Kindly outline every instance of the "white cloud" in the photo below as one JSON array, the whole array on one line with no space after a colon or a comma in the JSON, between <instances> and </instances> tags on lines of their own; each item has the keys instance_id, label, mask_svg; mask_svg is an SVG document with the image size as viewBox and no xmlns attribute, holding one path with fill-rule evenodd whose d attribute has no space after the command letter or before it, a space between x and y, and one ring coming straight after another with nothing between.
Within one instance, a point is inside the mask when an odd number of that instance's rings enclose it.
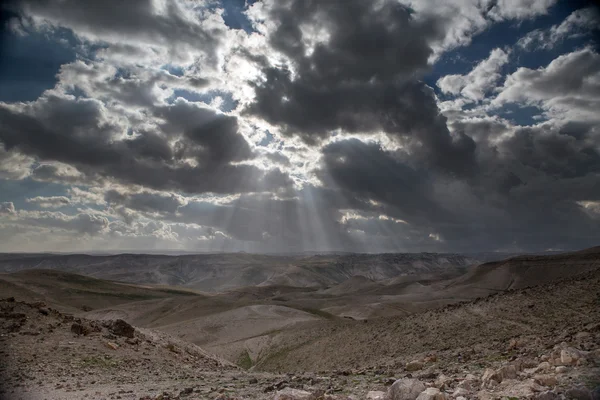
<instances>
[{"instance_id":1,"label":"white cloud","mask_svg":"<svg viewBox=\"0 0 600 400\"><path fill-rule=\"evenodd\" d=\"M0 204L0 215L16 215L16 211L13 203L11 202L3 202L1 203Z\"/></svg>"},{"instance_id":2,"label":"white cloud","mask_svg":"<svg viewBox=\"0 0 600 400\"><path fill-rule=\"evenodd\" d=\"M14 151L9 152L5 150L4 145L0 142L0 179L5 179L18 180L23 179L30 175L31 171L31 167L34 161L34 159L30 157Z\"/></svg>"},{"instance_id":3,"label":"white cloud","mask_svg":"<svg viewBox=\"0 0 600 400\"><path fill-rule=\"evenodd\" d=\"M545 110L548 117L574 121L586 120L591 121L600 121L599 109L600 111L600 55L590 48L587 48L560 56L554 60L546 67L535 70L522 67L512 74L508 76L498 95L491 103L491 107L498 107L508 103L519 103L541 107Z\"/></svg>"},{"instance_id":4,"label":"white cloud","mask_svg":"<svg viewBox=\"0 0 600 400\"><path fill-rule=\"evenodd\" d=\"M569 38L584 36L599 28L600 24L600 13L596 7L589 7L576 10L565 19L562 23L553 26L547 30L537 29L520 38L517 44L519 47L530 50L537 49L552 49L559 41Z\"/></svg>"},{"instance_id":5,"label":"white cloud","mask_svg":"<svg viewBox=\"0 0 600 400\"><path fill-rule=\"evenodd\" d=\"M551 7L558 1L556 0L498 0L494 6L490 9L489 14L491 17L497 20L512 19L527 19L546 14Z\"/></svg>"},{"instance_id":6,"label":"white cloud","mask_svg":"<svg viewBox=\"0 0 600 400\"><path fill-rule=\"evenodd\" d=\"M443 92L448 94L459 95L472 101L480 101L484 99L488 91L493 88L502 76L499 71L509 60L509 53L501 49L497 48L492 50L489 57L478 64L467 75L448 75L441 78L437 81L437 84Z\"/></svg>"}]
</instances>

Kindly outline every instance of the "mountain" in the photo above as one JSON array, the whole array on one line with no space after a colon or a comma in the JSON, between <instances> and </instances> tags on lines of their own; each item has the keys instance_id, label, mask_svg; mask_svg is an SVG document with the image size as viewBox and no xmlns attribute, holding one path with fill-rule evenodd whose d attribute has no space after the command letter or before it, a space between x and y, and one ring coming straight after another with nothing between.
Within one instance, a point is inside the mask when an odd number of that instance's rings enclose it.
<instances>
[{"instance_id":1,"label":"mountain","mask_svg":"<svg viewBox=\"0 0 600 400\"><path fill-rule=\"evenodd\" d=\"M80 274L98 278L138 284L174 285L207 292L218 292L248 286L261 286L280 285L323 288L336 285L353 276L362 276L374 280L384 280L399 276L454 271L457 275L470 265L479 264L482 260L469 256L454 254L413 253L395 254L289 255L283 256L236 253L168 256L164 255L132 254L108 255L58 254L0 254L0 272L14 272L30 269L50 269Z\"/></svg>"}]
</instances>

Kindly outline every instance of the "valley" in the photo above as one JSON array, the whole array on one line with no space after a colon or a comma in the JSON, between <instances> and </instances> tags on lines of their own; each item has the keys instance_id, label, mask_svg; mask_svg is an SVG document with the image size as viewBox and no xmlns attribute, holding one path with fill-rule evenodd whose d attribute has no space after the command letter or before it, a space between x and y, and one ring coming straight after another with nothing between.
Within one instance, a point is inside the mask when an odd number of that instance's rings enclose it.
<instances>
[{"instance_id":1,"label":"valley","mask_svg":"<svg viewBox=\"0 0 600 400\"><path fill-rule=\"evenodd\" d=\"M114 378L139 398L144 390L132 376L142 373L140 364L157 371L157 387L171 390L170 398L184 398L185 383L200 391L199 380L213 379L211 384L201 383L204 398L218 398L221 385L228 381L228 395L244 398L271 398L284 387L362 398L375 389L385 393L393 379L407 376L425 382L443 375L482 375L487 368L499 368L519 360L537 366L548 349L578 345L588 361L570 372L587 376L588 386L596 382L590 376L598 372L600 325L600 247L577 252L542 255L524 255L486 262L460 255L412 254L405 255L273 256L239 255L156 256L150 255L92 256L70 255L3 255L0 259L0 290L7 310L26 309L30 314L19 328L5 324L3 334L4 357L9 361L3 373L10 389L3 394L8 398L35 398L32 393L43 393L51 398L78 398L76 394L100 385L79 379L79 389L49 382L61 381L66 375L47 370L65 356L55 358L52 348L62 348L68 342L74 358L89 359L89 345L110 357L107 368L89 370L88 375L111 376L133 360L125 381ZM137 337L151 346L144 350L109 334L91 333L83 343L67 329L73 319L93 327L109 326L114 320L123 320L135 327ZM33 355L26 352L38 347L47 349L41 369L48 381L41 380L40 389L24 392L12 368ZM170 346L188 347L228 368L197 369L188 351L159 353ZM258 380L260 388L229 387L238 379ZM51 309L57 321L48 323L46 314L38 315L38 308ZM218 275L205 265L211 260L224 268ZM66 330L59 339L42 340L57 334L59 320ZM118 348L107 348L107 338ZM518 377L528 377L525 366ZM266 387L286 382L266 392ZM173 284L176 274L182 285ZM554 385L547 389L557 391L560 386ZM143 261L150 266L144 273ZM180 369L179 361L189 366Z\"/></svg>"}]
</instances>

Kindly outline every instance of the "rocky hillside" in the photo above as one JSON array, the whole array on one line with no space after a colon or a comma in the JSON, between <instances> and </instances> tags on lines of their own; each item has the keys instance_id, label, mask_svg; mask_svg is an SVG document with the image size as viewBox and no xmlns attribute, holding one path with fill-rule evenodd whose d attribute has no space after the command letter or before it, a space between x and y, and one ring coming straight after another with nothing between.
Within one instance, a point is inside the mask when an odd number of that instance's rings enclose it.
<instances>
[{"instance_id":1,"label":"rocky hillside","mask_svg":"<svg viewBox=\"0 0 600 400\"><path fill-rule=\"evenodd\" d=\"M54 310L41 303L25 303L9 298L0 301L0 338L2 362L0 366L0 377L3 383L0 393L1 399L129 399L152 400L189 399L356 400L398 400L535 399L542 400L575 399L598 400L600 392L600 323L596 322L584 326L574 325L579 331L567 330L558 336L539 336L536 341L518 337L505 341L487 341L471 352L451 341L444 351L431 350L401 365L361 366L355 368L339 363L336 369L283 375L263 372L247 372L208 354L198 347L153 330L135 328L122 320L100 321L78 318ZM457 331L454 340L460 342L463 333Z\"/></svg>"}]
</instances>

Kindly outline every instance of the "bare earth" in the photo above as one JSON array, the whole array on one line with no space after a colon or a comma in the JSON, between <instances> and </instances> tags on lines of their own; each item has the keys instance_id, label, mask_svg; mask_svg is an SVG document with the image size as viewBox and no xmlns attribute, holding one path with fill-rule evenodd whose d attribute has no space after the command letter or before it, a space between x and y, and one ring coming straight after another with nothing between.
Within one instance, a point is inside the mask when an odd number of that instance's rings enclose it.
<instances>
[{"instance_id":1,"label":"bare earth","mask_svg":"<svg viewBox=\"0 0 600 400\"><path fill-rule=\"evenodd\" d=\"M2 295L15 296L0 301L1 399L230 399L366 399L413 400L457 398L597 399L600 394L600 253L599 249L564 255L524 257L472 267L459 276L418 272L379 281L358 274L337 285L313 288L276 285L243 288L212 294L148 285L134 285L105 281L59 271L30 270L0 275ZM411 386L416 394L407 395L398 388Z\"/></svg>"}]
</instances>

